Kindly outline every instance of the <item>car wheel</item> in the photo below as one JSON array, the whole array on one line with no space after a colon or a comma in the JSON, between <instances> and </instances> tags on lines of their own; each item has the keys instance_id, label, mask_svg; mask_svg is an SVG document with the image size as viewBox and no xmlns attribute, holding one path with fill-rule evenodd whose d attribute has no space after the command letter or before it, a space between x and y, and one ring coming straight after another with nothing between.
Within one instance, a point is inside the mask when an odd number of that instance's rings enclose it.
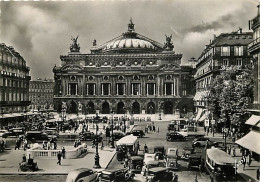
<instances>
[{"instance_id":1,"label":"car wheel","mask_svg":"<svg viewBox=\"0 0 260 182\"><path fill-rule=\"evenodd\" d=\"M79 180L76 181L78 182L84 182L84 180L83 179L79 179Z\"/></svg>"},{"instance_id":2,"label":"car wheel","mask_svg":"<svg viewBox=\"0 0 260 182\"><path fill-rule=\"evenodd\" d=\"M131 174L127 173L126 172L125 177L126 180L129 179L130 175Z\"/></svg>"},{"instance_id":3,"label":"car wheel","mask_svg":"<svg viewBox=\"0 0 260 182\"><path fill-rule=\"evenodd\" d=\"M136 168L137 170L141 170L141 166L139 165L137 165Z\"/></svg>"},{"instance_id":4,"label":"car wheel","mask_svg":"<svg viewBox=\"0 0 260 182\"><path fill-rule=\"evenodd\" d=\"M169 137L167 137L167 141L170 141L172 139Z\"/></svg>"}]
</instances>

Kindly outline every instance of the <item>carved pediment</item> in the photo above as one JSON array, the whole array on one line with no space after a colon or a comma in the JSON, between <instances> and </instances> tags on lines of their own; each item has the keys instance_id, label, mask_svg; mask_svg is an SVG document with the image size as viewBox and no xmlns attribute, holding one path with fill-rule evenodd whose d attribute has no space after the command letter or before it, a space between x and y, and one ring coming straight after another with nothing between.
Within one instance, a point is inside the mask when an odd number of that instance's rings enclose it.
<instances>
[{"instance_id":1,"label":"carved pediment","mask_svg":"<svg viewBox=\"0 0 260 182\"><path fill-rule=\"evenodd\" d=\"M81 66L77 65L66 65L62 67L61 70L64 71L82 71L83 69Z\"/></svg>"},{"instance_id":2,"label":"carved pediment","mask_svg":"<svg viewBox=\"0 0 260 182\"><path fill-rule=\"evenodd\" d=\"M180 66L175 64L165 64L161 66L160 69L161 70L171 70L180 69Z\"/></svg>"}]
</instances>

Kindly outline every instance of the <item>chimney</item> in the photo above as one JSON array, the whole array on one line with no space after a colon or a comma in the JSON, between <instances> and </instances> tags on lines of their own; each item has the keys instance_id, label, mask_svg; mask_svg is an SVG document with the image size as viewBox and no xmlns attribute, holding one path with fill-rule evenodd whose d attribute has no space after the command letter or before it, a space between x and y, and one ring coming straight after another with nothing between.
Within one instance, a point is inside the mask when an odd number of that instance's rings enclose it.
<instances>
[{"instance_id":1,"label":"chimney","mask_svg":"<svg viewBox=\"0 0 260 182\"><path fill-rule=\"evenodd\" d=\"M240 26L239 28L239 32L241 35L242 31L242 28Z\"/></svg>"},{"instance_id":2,"label":"chimney","mask_svg":"<svg viewBox=\"0 0 260 182\"><path fill-rule=\"evenodd\" d=\"M214 33L214 41L216 39L216 35Z\"/></svg>"}]
</instances>

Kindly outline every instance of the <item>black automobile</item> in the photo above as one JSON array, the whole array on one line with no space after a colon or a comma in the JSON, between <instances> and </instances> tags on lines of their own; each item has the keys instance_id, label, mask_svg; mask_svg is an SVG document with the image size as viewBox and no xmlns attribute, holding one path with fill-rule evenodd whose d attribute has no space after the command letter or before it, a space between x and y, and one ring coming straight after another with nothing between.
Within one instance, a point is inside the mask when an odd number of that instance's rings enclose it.
<instances>
[{"instance_id":1,"label":"black automobile","mask_svg":"<svg viewBox=\"0 0 260 182\"><path fill-rule=\"evenodd\" d=\"M80 140L84 141L88 140L92 140L94 136L94 133L92 132L83 132L85 133L80 133L79 137L80 139Z\"/></svg>"},{"instance_id":2,"label":"black automobile","mask_svg":"<svg viewBox=\"0 0 260 182\"><path fill-rule=\"evenodd\" d=\"M164 158L165 154L165 150L164 146L154 146L154 152L156 155L156 157L157 155L159 160L165 159Z\"/></svg>"},{"instance_id":3,"label":"black automobile","mask_svg":"<svg viewBox=\"0 0 260 182\"><path fill-rule=\"evenodd\" d=\"M141 138L145 136L145 134L143 130L139 129L140 130L133 130L132 133L133 135Z\"/></svg>"},{"instance_id":4,"label":"black automobile","mask_svg":"<svg viewBox=\"0 0 260 182\"><path fill-rule=\"evenodd\" d=\"M9 129L9 131L3 134L2 137L2 138L13 137L20 137L18 136L23 135L25 130L23 129L25 128L11 128L13 129Z\"/></svg>"},{"instance_id":5,"label":"black automobile","mask_svg":"<svg viewBox=\"0 0 260 182\"><path fill-rule=\"evenodd\" d=\"M144 158L140 156L131 156L129 159L129 164L128 162L129 166L129 169L133 172L140 173L142 169L143 165L143 162Z\"/></svg>"},{"instance_id":6,"label":"black automobile","mask_svg":"<svg viewBox=\"0 0 260 182\"><path fill-rule=\"evenodd\" d=\"M48 141L49 139L48 134L46 133L44 133L40 131L28 131L27 133L26 131L25 137L28 141L33 143L41 141Z\"/></svg>"},{"instance_id":7,"label":"black automobile","mask_svg":"<svg viewBox=\"0 0 260 182\"><path fill-rule=\"evenodd\" d=\"M188 163L188 169L195 168L199 169L201 171L204 164L203 163L202 156L199 154L192 154L189 156Z\"/></svg>"},{"instance_id":8,"label":"black automobile","mask_svg":"<svg viewBox=\"0 0 260 182\"><path fill-rule=\"evenodd\" d=\"M177 140L182 141L186 140L186 137L179 133L175 132L168 132L166 135L166 140L168 141L172 141Z\"/></svg>"},{"instance_id":9,"label":"black automobile","mask_svg":"<svg viewBox=\"0 0 260 182\"><path fill-rule=\"evenodd\" d=\"M172 181L173 177L173 173L169 169L162 167L156 167L154 168L153 168L149 170L148 171L146 177L146 181L152 182L159 181Z\"/></svg>"},{"instance_id":10,"label":"black automobile","mask_svg":"<svg viewBox=\"0 0 260 182\"><path fill-rule=\"evenodd\" d=\"M99 181L101 182L102 181L107 181L111 182L112 181L116 182L116 181L120 182L129 180L133 179L134 175L135 174L126 169L106 169L102 171L99 177Z\"/></svg>"},{"instance_id":11,"label":"black automobile","mask_svg":"<svg viewBox=\"0 0 260 182\"><path fill-rule=\"evenodd\" d=\"M122 132L118 131L114 131L113 133L114 139L114 141L116 141L120 139L126 135Z\"/></svg>"}]
</instances>

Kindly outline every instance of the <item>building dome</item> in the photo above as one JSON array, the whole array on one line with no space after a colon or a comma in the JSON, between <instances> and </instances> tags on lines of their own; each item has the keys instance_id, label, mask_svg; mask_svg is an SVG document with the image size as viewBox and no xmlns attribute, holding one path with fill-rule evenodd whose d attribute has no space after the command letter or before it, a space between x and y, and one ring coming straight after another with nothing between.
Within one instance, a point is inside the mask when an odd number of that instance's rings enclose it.
<instances>
[{"instance_id":1,"label":"building dome","mask_svg":"<svg viewBox=\"0 0 260 182\"><path fill-rule=\"evenodd\" d=\"M131 52L129 53L136 52L153 52L162 51L163 49L163 45L146 37L139 34L135 32L134 25L132 21L131 19L128 25L128 31L124 33L120 36L113 39L99 46L96 46L96 41L91 50L92 53L111 52L125 52L123 53Z\"/></svg>"}]
</instances>

